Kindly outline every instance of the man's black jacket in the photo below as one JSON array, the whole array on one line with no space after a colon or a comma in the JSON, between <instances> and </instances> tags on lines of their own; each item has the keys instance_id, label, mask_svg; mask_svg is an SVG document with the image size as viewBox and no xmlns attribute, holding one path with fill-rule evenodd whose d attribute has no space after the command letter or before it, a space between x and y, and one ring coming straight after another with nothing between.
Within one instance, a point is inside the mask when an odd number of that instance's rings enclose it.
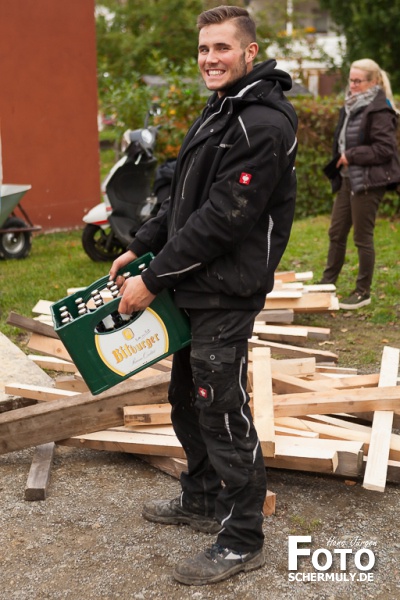
<instances>
[{"instance_id":1,"label":"man's black jacket","mask_svg":"<svg viewBox=\"0 0 400 600\"><path fill-rule=\"evenodd\" d=\"M213 93L202 115L191 127L181 147L172 183L170 199L165 201L156 217L142 226L129 248L139 256L151 250L156 256L142 276L145 285L155 295L165 288L174 288L176 304L183 308L228 308L259 310L264 306L265 296L272 289L274 274L288 241L294 214L296 183L294 165L297 147L296 137L297 119L294 109L282 92L291 88L290 75L275 69L276 61L270 60L258 65L220 99Z\"/></svg>"}]
</instances>

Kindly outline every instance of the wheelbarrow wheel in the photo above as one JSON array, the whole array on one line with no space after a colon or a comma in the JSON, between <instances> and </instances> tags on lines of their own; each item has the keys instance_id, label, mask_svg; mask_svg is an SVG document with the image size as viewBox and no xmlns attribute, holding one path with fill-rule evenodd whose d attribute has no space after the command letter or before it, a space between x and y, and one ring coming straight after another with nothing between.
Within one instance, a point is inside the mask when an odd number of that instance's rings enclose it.
<instances>
[{"instance_id":1,"label":"wheelbarrow wheel","mask_svg":"<svg viewBox=\"0 0 400 600\"><path fill-rule=\"evenodd\" d=\"M113 261L125 251L125 248L112 232L111 228L105 231L99 226L92 224L87 224L84 228L82 234L82 244L85 251L90 258L94 261Z\"/></svg>"},{"instance_id":2,"label":"wheelbarrow wheel","mask_svg":"<svg viewBox=\"0 0 400 600\"><path fill-rule=\"evenodd\" d=\"M32 233L28 231L22 231L24 229L26 229L27 225L23 220L15 217L9 217L2 226L2 229L21 229L20 232L14 231L7 232L0 234L0 257L7 259L21 259L27 257L31 249L32 243Z\"/></svg>"}]
</instances>

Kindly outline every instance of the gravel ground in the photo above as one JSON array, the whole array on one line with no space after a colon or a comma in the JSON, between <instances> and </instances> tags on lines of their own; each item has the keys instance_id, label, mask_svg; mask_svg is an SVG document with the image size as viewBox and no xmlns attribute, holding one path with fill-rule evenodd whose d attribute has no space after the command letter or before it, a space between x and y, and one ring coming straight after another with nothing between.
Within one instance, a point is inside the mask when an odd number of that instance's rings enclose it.
<instances>
[{"instance_id":1,"label":"gravel ground","mask_svg":"<svg viewBox=\"0 0 400 600\"><path fill-rule=\"evenodd\" d=\"M146 522L141 516L141 507L146 500L154 498L172 498L179 494L179 484L176 479L150 466L133 455L56 446L48 496L45 501L28 502L24 500L24 492L33 454L33 448L0 456L0 600L93 600L208 599L229 600L300 599L337 600L394 599L400 597L399 558L400 542L398 534L400 485L388 484L384 493L364 490L361 484L334 477L273 469L268 470L268 488L277 494L276 515L264 519L267 563L262 569L237 576L219 584L197 587L184 586L173 579L172 572L177 562L202 550L212 543L214 537L196 532L185 526L168 526ZM39 385L48 383L49 377L0 334L0 384L14 380ZM288 572L288 537L312 535L311 551L321 548L334 554L333 566L327 572L335 581L290 581L289 576L316 578L319 574L309 557L300 557L298 571ZM360 571L353 556L366 546L377 560L371 571ZM348 559L346 571L340 571L339 557L333 550L348 547L354 552ZM371 577L371 581L360 581L360 576Z\"/></svg>"},{"instance_id":2,"label":"gravel ground","mask_svg":"<svg viewBox=\"0 0 400 600\"><path fill-rule=\"evenodd\" d=\"M267 560L265 568L246 574L242 573L220 584L189 588L174 581L172 571L177 562L205 548L215 538L194 531L185 526L168 526L146 522L141 516L141 505L149 498L173 498L179 491L178 480L153 468L133 455L62 447L56 449L48 497L45 501L24 502L24 491L32 457L32 449L0 456L0 539L1 565L0 600L79 599L206 599L210 598L251 600L274 599L392 599L400 597L398 527L400 487L389 484L384 493L365 491L359 482L355 485L333 477L270 469L268 487L277 494L276 514L265 519L266 550ZM374 581L289 581L288 560L288 536L312 534L311 549L348 547L353 549L353 555L348 561L347 579L358 578L360 571L355 567L353 556L362 546L370 546L376 558L375 566L369 572ZM298 573L317 574L308 556L300 559ZM329 572L342 576L336 554Z\"/></svg>"}]
</instances>

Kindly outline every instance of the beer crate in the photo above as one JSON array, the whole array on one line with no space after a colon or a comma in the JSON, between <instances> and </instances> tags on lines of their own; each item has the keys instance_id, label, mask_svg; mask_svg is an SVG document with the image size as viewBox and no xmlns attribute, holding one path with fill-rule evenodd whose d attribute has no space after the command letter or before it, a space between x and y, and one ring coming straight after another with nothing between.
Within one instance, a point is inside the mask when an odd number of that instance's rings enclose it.
<instances>
[{"instance_id":1,"label":"beer crate","mask_svg":"<svg viewBox=\"0 0 400 600\"><path fill-rule=\"evenodd\" d=\"M97 290L101 292L107 289L109 278L108 274L87 287L72 294L51 305L51 311L55 330L60 338L93 395L101 393L149 366L170 355L189 344L191 340L189 321L186 314L174 305L170 290L164 290L154 299L149 307L132 315L130 320L109 331L99 331L99 325L112 314L118 312L120 297L111 299L98 308L90 308L86 314L79 315L76 301L81 297L86 306L91 307L92 291ZM132 276L139 275L154 257L149 253L125 266L118 274L129 271ZM69 322L64 324L60 312L64 305L73 319Z\"/></svg>"}]
</instances>

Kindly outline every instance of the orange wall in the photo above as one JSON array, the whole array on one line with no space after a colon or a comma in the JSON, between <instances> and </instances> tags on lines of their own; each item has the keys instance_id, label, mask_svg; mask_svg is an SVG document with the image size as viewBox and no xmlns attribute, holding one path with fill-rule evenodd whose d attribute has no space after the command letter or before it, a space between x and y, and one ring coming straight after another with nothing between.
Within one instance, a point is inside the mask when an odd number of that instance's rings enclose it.
<instances>
[{"instance_id":1,"label":"orange wall","mask_svg":"<svg viewBox=\"0 0 400 600\"><path fill-rule=\"evenodd\" d=\"M0 21L0 121L3 162L3 184L32 184L32 189L22 198L22 204L35 225L41 225L44 230L81 226L83 213L100 200L99 154L97 124L96 44L95 35L94 0L13 0L1 2Z\"/></svg>"}]
</instances>

